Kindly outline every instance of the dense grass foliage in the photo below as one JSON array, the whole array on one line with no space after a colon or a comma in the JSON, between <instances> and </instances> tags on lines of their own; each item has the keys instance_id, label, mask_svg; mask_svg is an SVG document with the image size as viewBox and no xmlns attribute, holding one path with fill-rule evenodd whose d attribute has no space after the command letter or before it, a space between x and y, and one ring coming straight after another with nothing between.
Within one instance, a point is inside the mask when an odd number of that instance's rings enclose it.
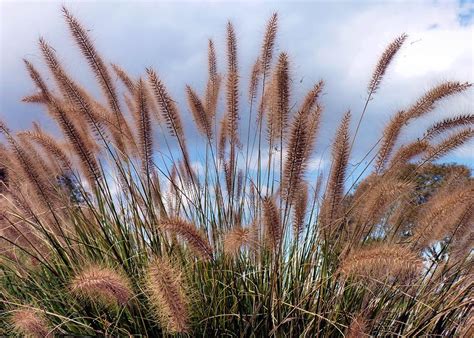
<instances>
[{"instance_id":1,"label":"dense grass foliage","mask_svg":"<svg viewBox=\"0 0 474 338\"><path fill-rule=\"evenodd\" d=\"M209 41L208 77L203 94L186 85L187 108L175 102L156 70L148 67L140 77L132 76L116 64L108 65L97 52L87 31L67 9L62 9L71 34L101 87L103 97L97 98L73 79L49 43L40 38L39 46L49 74L41 74L33 63L25 59L26 68L38 91L23 101L41 105L57 126L57 132L48 132L35 122L33 129L14 133L1 121L2 143L0 149L0 333L43 337L64 334L120 336L134 335L253 336L361 337L366 336L472 336L474 184L469 169L461 166L439 166L432 163L473 137L473 115L460 115L438 122L415 140L403 143L399 137L407 125L430 113L442 99L470 90L468 83L446 82L435 86L410 106L401 108L380 132L379 142L355 168L348 165L365 112L407 36L397 37L384 51L369 82L364 112L345 113L333 138L331 164L317 176L306 170L317 148L318 129L324 109L322 81L315 83L304 98L293 97L289 55L273 55L278 23L276 14L269 19L260 55L250 71L248 95L242 95L242 72L239 68L236 33L230 22L227 27L226 71L218 70L214 43ZM202 161L189 151L184 121L193 118L202 143ZM348 178L354 171L360 178L350 186Z\"/></svg>"}]
</instances>

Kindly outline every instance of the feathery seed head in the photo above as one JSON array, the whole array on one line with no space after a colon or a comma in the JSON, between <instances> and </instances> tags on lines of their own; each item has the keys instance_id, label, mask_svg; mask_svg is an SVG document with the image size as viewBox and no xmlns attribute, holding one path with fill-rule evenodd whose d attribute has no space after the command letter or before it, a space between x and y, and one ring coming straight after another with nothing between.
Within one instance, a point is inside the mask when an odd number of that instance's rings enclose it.
<instances>
[{"instance_id":1,"label":"feathery seed head","mask_svg":"<svg viewBox=\"0 0 474 338\"><path fill-rule=\"evenodd\" d=\"M115 304L126 305L133 293L126 277L109 268L93 265L86 268L76 275L71 281L70 286L72 293L80 297L86 298L93 302L98 301L102 302L107 305Z\"/></svg>"}]
</instances>

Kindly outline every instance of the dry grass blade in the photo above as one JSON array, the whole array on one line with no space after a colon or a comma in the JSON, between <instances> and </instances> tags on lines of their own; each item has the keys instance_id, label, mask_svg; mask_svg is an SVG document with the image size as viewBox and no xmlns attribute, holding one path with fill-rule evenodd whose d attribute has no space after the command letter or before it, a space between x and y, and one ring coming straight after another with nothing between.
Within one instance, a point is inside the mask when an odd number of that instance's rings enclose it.
<instances>
[{"instance_id":1,"label":"dry grass blade","mask_svg":"<svg viewBox=\"0 0 474 338\"><path fill-rule=\"evenodd\" d=\"M170 333L184 333L188 331L188 321L189 323L187 304L187 300L180 272L173 267L169 262L164 259L156 259L150 263L148 268L146 285L150 301L159 320L165 330Z\"/></svg>"},{"instance_id":2,"label":"dry grass blade","mask_svg":"<svg viewBox=\"0 0 474 338\"><path fill-rule=\"evenodd\" d=\"M179 218L174 218L163 221L160 225L161 229L168 231L181 237L189 246L194 253L200 257L205 260L211 260L213 257L213 250L208 241L198 230L195 225L189 222Z\"/></svg>"},{"instance_id":3,"label":"dry grass blade","mask_svg":"<svg viewBox=\"0 0 474 338\"><path fill-rule=\"evenodd\" d=\"M93 302L98 301L103 303L106 305L111 305L115 304L126 305L132 296L133 293L126 277L109 268L93 265L83 270L72 279L70 283L71 292L77 296L85 298Z\"/></svg>"}]
</instances>

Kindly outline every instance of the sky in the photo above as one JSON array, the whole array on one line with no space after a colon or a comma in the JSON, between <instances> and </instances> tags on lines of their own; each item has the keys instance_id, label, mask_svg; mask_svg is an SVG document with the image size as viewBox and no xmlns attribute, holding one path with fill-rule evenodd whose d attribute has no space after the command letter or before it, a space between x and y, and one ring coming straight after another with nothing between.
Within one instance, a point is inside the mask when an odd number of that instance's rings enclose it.
<instances>
[{"instance_id":1,"label":"sky","mask_svg":"<svg viewBox=\"0 0 474 338\"><path fill-rule=\"evenodd\" d=\"M53 128L53 123L44 118L44 111L39 107L19 102L22 97L35 91L21 60L26 57L46 73L36 42L41 35L55 48L66 68L82 85L100 95L97 83L71 38L60 11L62 3L86 26L103 59L122 65L133 76L143 76L145 67L152 66L164 81L183 112L186 132L192 140L196 135L184 95L184 88L187 83L202 93L207 76L207 39L215 39L221 73L225 70L225 29L228 19L234 23L238 40L238 55L242 80L242 102L246 101L247 77L258 54L267 20L275 10L279 15L279 28L275 53L285 52L289 53L292 84L291 103L300 102L306 91L322 78L326 84L321 101L324 107L322 124L310 170L327 162L331 141L342 115L350 108L353 115L353 130L362 110L367 94L367 86L376 63L388 43L405 31L409 38L388 70L380 89L370 103L359 132L351 162L357 163L380 136L383 128L395 112L408 107L433 86L447 80L474 82L474 1L282 1L278 2L246 1L235 2L223 1L152 2L136 1L0 1L0 116L14 130L29 128L35 119L47 128ZM444 101L429 116L418 120L403 133L401 142L417 139L437 119L474 111L474 89L465 93ZM470 142L443 160L462 163L474 168L474 142ZM199 152L199 148L191 143L190 152ZM242 122L247 111L242 109Z\"/></svg>"}]
</instances>

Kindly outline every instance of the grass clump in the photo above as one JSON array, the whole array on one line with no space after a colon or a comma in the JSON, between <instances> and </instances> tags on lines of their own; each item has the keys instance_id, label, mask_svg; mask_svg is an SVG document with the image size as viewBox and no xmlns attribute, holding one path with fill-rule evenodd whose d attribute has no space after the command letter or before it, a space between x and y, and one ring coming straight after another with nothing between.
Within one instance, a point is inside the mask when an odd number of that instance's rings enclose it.
<instances>
[{"instance_id":1,"label":"grass clump","mask_svg":"<svg viewBox=\"0 0 474 338\"><path fill-rule=\"evenodd\" d=\"M436 123L414 142L402 143L399 137L406 125L430 113L441 100L469 90L469 83L446 82L432 88L411 106L397 112L382 131L377 151L367 153L368 163L353 186L348 186L348 167L356 136L367 108L407 36L400 35L385 49L368 86L368 98L353 134L350 126L355 114L346 111L334 136L330 169L316 178L306 172L314 152L324 105L320 98L325 82L317 82L302 99L293 96L289 56L285 52L273 56L279 18L274 13L269 20L260 53L251 70L247 100L241 94L242 71L238 68L237 40L233 24L227 23L226 74L218 72L215 43L208 41L208 74L203 95L189 85L185 86L189 113L173 99L164 82L152 67L139 76L130 75L118 65L104 62L81 23L64 7L63 12L73 38L102 89L103 101L77 83L44 38L39 43L52 83L27 59L24 64L38 91L23 101L41 105L58 127L57 133L50 133L35 123L32 129L14 133L1 121L0 192L0 333L45 336L55 334L101 335L284 336L378 336L463 335L472 323L472 244L474 185L469 169L461 166L441 166L431 163L472 139L473 115L458 115ZM202 146L202 159L190 151L184 127L194 118Z\"/></svg>"}]
</instances>

